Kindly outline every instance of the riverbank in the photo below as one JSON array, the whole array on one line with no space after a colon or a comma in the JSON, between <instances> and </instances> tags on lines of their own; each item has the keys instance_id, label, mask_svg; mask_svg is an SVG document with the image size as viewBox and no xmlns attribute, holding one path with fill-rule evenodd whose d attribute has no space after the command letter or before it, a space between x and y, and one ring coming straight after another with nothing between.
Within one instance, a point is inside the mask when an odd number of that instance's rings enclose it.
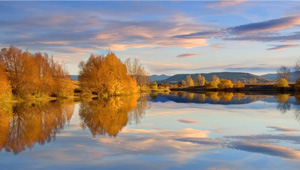
<instances>
[{"instance_id":1,"label":"riverbank","mask_svg":"<svg viewBox=\"0 0 300 170\"><path fill-rule=\"evenodd\" d=\"M289 84L290 87L282 88L278 88L273 85L267 84L256 84L254 85L245 85L245 87L243 88L235 88L217 89L206 89L205 86L198 86L179 88L172 88L169 90L174 91L183 91L197 93L203 93L212 91L213 92L223 91L224 92L241 92L247 94L266 94L266 95L270 94L285 93L289 93L293 94L295 93L295 89L294 84Z\"/></svg>"}]
</instances>

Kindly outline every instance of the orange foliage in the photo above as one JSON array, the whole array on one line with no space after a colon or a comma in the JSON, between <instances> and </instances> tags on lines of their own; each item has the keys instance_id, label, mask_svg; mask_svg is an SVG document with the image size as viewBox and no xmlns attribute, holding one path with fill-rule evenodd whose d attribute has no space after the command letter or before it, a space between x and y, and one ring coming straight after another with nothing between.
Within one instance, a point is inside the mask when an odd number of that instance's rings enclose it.
<instances>
[{"instance_id":1,"label":"orange foliage","mask_svg":"<svg viewBox=\"0 0 300 170\"><path fill-rule=\"evenodd\" d=\"M147 100L139 99L138 101L138 95L131 95L129 96L113 97L81 103L79 114L83 122L83 127L88 127L93 135L93 136L98 135L104 135L108 134L110 136L116 137L117 135L127 123L134 120L138 123L140 118L145 111L148 107Z\"/></svg>"},{"instance_id":2,"label":"orange foliage","mask_svg":"<svg viewBox=\"0 0 300 170\"><path fill-rule=\"evenodd\" d=\"M80 64L80 69L79 78L80 86L83 92L90 93L94 92L98 94L106 94L114 96L117 95L124 94L137 93L138 87L135 79L128 75L126 65L121 62L115 55L114 53L109 53L105 56L97 56L91 55L89 59L86 63L82 62Z\"/></svg>"},{"instance_id":3,"label":"orange foliage","mask_svg":"<svg viewBox=\"0 0 300 170\"><path fill-rule=\"evenodd\" d=\"M4 97L5 99L5 95L9 95L11 92L11 91L8 80L5 70L2 64L0 62L0 99L1 101Z\"/></svg>"},{"instance_id":4,"label":"orange foliage","mask_svg":"<svg viewBox=\"0 0 300 170\"><path fill-rule=\"evenodd\" d=\"M23 52L19 49L13 46L9 48L3 48L0 53L0 60L4 67L6 71L11 85L12 91L14 95L22 96L29 95L42 95L42 94L59 96L68 93L73 92L72 87L73 82L69 81L69 76L67 71L59 64L54 62L53 58L49 58L47 54L43 54L39 53L32 54L28 52Z\"/></svg>"},{"instance_id":5,"label":"orange foliage","mask_svg":"<svg viewBox=\"0 0 300 170\"><path fill-rule=\"evenodd\" d=\"M51 102L47 103L18 103L9 111L5 111L0 107L0 152L3 148L8 152L13 152L16 154L28 148L32 148L36 143L43 144L51 141L51 139L55 138L56 133L60 131L63 127L65 123L71 119L74 110L74 106L70 103Z\"/></svg>"}]
</instances>

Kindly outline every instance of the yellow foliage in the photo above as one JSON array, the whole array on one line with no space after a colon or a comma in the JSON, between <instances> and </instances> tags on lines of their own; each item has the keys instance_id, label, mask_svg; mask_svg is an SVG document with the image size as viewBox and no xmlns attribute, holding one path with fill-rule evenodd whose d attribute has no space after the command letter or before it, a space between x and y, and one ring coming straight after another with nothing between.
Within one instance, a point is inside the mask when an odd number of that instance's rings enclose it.
<instances>
[{"instance_id":1,"label":"yellow foliage","mask_svg":"<svg viewBox=\"0 0 300 170\"><path fill-rule=\"evenodd\" d=\"M8 152L12 151L16 154L28 148L32 148L36 143L43 144L50 141L63 127L65 123L71 119L74 109L74 105L70 103L52 102L47 103L18 103L13 106L13 109L9 109L5 111L0 108L0 152L3 148Z\"/></svg>"},{"instance_id":2,"label":"yellow foliage","mask_svg":"<svg viewBox=\"0 0 300 170\"><path fill-rule=\"evenodd\" d=\"M233 87L236 88L244 88L245 86L244 82L243 84L240 80L236 82Z\"/></svg>"},{"instance_id":3,"label":"yellow foliage","mask_svg":"<svg viewBox=\"0 0 300 170\"><path fill-rule=\"evenodd\" d=\"M79 115L83 121L83 125L88 127L93 135L93 136L98 135L107 135L116 137L117 135L128 122L132 120L136 120L134 121L138 123L140 118L148 107L146 102L148 100L138 100L139 96L137 95L129 95L131 96L112 97L105 99L95 100L88 102L82 103L80 108Z\"/></svg>"},{"instance_id":4,"label":"yellow foliage","mask_svg":"<svg viewBox=\"0 0 300 170\"><path fill-rule=\"evenodd\" d=\"M279 87L284 88L285 87L289 87L288 81L286 79L282 78L280 79L275 83L275 87Z\"/></svg>"},{"instance_id":5,"label":"yellow foliage","mask_svg":"<svg viewBox=\"0 0 300 170\"><path fill-rule=\"evenodd\" d=\"M127 70L126 65L121 62L115 55L114 53L109 53L105 56L97 56L91 55L89 59L86 63L82 62L80 65L80 69L79 78L80 86L83 92L88 93L94 92L100 94L107 94L113 96L123 94L137 93L138 87L135 78L133 78L127 74Z\"/></svg>"},{"instance_id":6,"label":"yellow foliage","mask_svg":"<svg viewBox=\"0 0 300 170\"><path fill-rule=\"evenodd\" d=\"M190 75L189 74L186 78L187 86L190 86L188 87L194 86L194 82Z\"/></svg>"},{"instance_id":7,"label":"yellow foliage","mask_svg":"<svg viewBox=\"0 0 300 170\"><path fill-rule=\"evenodd\" d=\"M222 79L218 85L219 90L220 89L224 89L231 88L233 87L232 81L231 83L231 80L226 79Z\"/></svg>"},{"instance_id":8,"label":"yellow foliage","mask_svg":"<svg viewBox=\"0 0 300 170\"><path fill-rule=\"evenodd\" d=\"M205 87L207 89L217 89L218 87L218 82L216 81L210 81L212 82L208 82Z\"/></svg>"}]
</instances>

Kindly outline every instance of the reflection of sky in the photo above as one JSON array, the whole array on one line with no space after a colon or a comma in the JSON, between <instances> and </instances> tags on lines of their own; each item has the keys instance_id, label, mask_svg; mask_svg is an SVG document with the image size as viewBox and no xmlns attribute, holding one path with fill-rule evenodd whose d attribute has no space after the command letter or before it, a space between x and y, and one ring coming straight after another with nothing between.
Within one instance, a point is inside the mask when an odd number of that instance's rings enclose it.
<instances>
[{"instance_id":1,"label":"reflection of sky","mask_svg":"<svg viewBox=\"0 0 300 170\"><path fill-rule=\"evenodd\" d=\"M271 103L259 101L253 103L242 105L195 104L191 103L175 103L170 101L165 103L151 102L151 109L147 110L140 124L129 124L115 137L100 136L92 137L88 128L82 131L80 118L78 114L80 104L77 104L71 120L57 136L55 140L42 146L37 145L16 155L2 151L0 155L1 169L81 169L101 167L103 169L223 169L299 169L300 152L297 146L300 142L299 131L299 123L294 119L293 110L282 114L276 108L276 103Z\"/></svg>"}]
</instances>

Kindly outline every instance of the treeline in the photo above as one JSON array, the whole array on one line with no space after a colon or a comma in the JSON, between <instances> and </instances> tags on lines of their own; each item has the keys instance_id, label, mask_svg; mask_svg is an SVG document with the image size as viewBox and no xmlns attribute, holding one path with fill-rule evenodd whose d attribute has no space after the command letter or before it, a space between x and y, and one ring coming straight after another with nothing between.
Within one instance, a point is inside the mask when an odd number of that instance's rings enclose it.
<instances>
[{"instance_id":1,"label":"treeline","mask_svg":"<svg viewBox=\"0 0 300 170\"><path fill-rule=\"evenodd\" d=\"M181 83L177 84L172 86L172 88L185 87L201 86L205 86L205 89L220 89L239 88L244 88L245 86L245 84L239 80L232 83L232 81L228 79L220 79L218 76L214 75L212 77L212 81L206 81L205 77L200 75L197 75L195 79L192 79L192 78L189 74L186 78L186 80L182 80Z\"/></svg>"},{"instance_id":2,"label":"treeline","mask_svg":"<svg viewBox=\"0 0 300 170\"><path fill-rule=\"evenodd\" d=\"M10 48L5 48L1 49L0 56L0 98L7 98L12 95L20 97L26 97L30 96L41 97L46 95L49 96L63 96L72 95L74 91L74 86L66 69L59 63L54 61L53 57L49 57L47 53L40 53L40 52L32 54L27 51L23 51L13 46L8 47Z\"/></svg>"}]
</instances>

